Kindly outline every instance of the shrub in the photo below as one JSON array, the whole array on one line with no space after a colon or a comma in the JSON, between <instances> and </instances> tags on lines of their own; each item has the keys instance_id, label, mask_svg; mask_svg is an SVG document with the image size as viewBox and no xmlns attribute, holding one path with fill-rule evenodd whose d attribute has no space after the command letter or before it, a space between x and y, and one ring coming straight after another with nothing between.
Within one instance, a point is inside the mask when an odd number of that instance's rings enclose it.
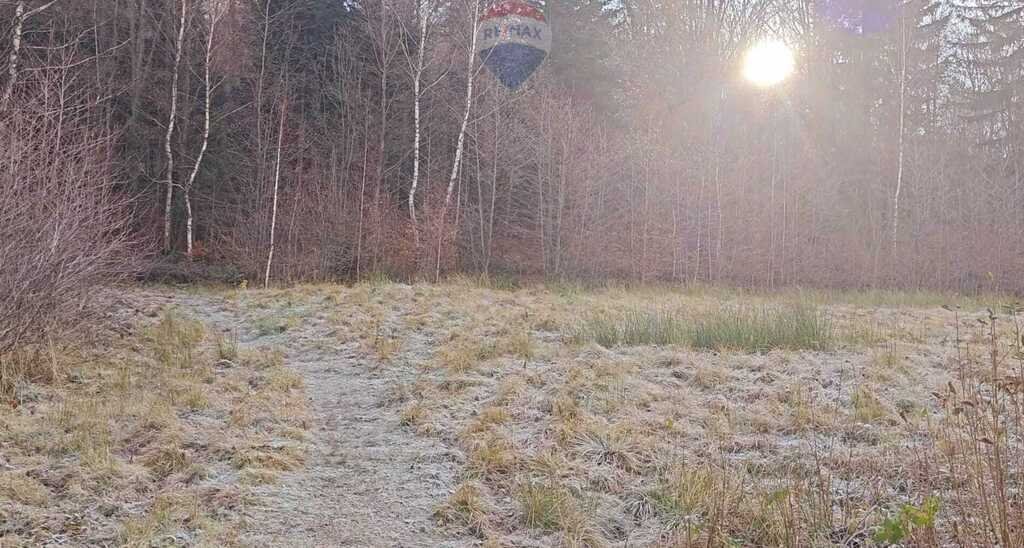
<instances>
[{"instance_id":1,"label":"shrub","mask_svg":"<svg viewBox=\"0 0 1024 548\"><path fill-rule=\"evenodd\" d=\"M8 353L17 347L42 341L49 335L65 332L88 322L82 321L98 285L117 281L131 273L133 242L130 231L130 202L115 189L115 176L110 158L111 135L89 129L69 111L58 117L51 114L58 106L46 104L59 94L39 92L37 98L20 103L18 108L0 113L0 142L4 142L4 152L0 157L0 354Z\"/></svg>"},{"instance_id":2,"label":"shrub","mask_svg":"<svg viewBox=\"0 0 1024 548\"><path fill-rule=\"evenodd\" d=\"M934 450L930 455L931 474L947 480L945 486L949 492L943 496L943 509L938 520L950 520L959 530L959 536L972 545L1020 546L1020 533L1024 528L1024 507L1020 502L1020 494L1024 488L1024 400L1024 323L1019 305L1007 306L1007 317L999 317L990 311L987 319L977 319L976 334L986 342L976 347L966 341L961 331L959 313L955 317L957 327L954 362L955 377L942 392L933 393L942 408L939 418L931 430L935 439ZM938 503L931 503L915 513L913 508L903 510L910 515L894 525L923 525L913 518L925 519L929 531Z\"/></svg>"}]
</instances>

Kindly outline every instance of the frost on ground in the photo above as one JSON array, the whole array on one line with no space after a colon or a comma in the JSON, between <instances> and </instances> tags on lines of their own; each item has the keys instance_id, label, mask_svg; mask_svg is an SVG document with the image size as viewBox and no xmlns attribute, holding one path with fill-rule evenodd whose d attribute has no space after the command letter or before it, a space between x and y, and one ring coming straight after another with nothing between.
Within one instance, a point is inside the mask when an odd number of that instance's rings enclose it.
<instances>
[{"instance_id":1,"label":"frost on ground","mask_svg":"<svg viewBox=\"0 0 1024 548\"><path fill-rule=\"evenodd\" d=\"M586 291L569 285L497 291L466 282L441 285L362 284L349 288L326 286L267 292L233 292L223 296L254 330L249 335L287 347L307 381L318 422L315 463L285 486L285 500L301 500L308 492L320 493L338 520L326 526L318 522L319 506L298 519L294 505L277 506L269 489L264 538L306 540L384 546L453 545L524 546L853 545L894 542L941 543L998 539L1002 532L973 517L975 499L997 465L971 469L970 436L982 436L984 416L952 423L951 391L984 393L985 316L981 302L964 302L965 310L943 309L944 299L925 295L813 294L752 295L717 291L615 290ZM973 490L951 480L955 473L976 480ZM356 501L335 513L345 496ZM1011 536L1015 517L1004 519ZM330 480L343 487L331 495Z\"/></svg>"},{"instance_id":2,"label":"frost on ground","mask_svg":"<svg viewBox=\"0 0 1024 548\"><path fill-rule=\"evenodd\" d=\"M436 503L447 495L457 471L456 460L451 450L436 439L417 437L403 427L398 416L380 407L390 387L415 375L415 368L385 368L363 350L359 339L342 331L333 319L337 311L328 295L291 296L290 292L251 292L217 296L183 296L182 305L212 324L237 332L243 347L269 344L283 350L289 368L303 377L312 417L309 451L305 468L285 473L278 482L253 489L253 503L245 509L245 519L250 525L241 540L245 545L262 546L462 546L457 537L441 535L431 516ZM400 322L397 308L380 311L376 320L382 330ZM352 309L353 320L365 312Z\"/></svg>"},{"instance_id":3,"label":"frost on ground","mask_svg":"<svg viewBox=\"0 0 1024 548\"><path fill-rule=\"evenodd\" d=\"M991 320L979 301L945 311L942 298L917 295L744 294L718 291L583 289L567 285L503 291L463 282L435 286L374 283L261 291L131 292L131 299L162 299L234 345L238 356L272 355L295 380L248 381L289 391L277 404L294 408L282 415L226 411L243 426L246 454L221 463L185 443L181 452L206 466L208 478L232 486L236 503L205 501L195 511L209 526L169 518L145 531L171 531L184 543L292 546L705 546L729 545L1012 544L1024 522L1020 503L1021 425L1006 412L1021 404L1015 381L1024 389L1024 371L1016 370L1015 324L1003 317L995 330L997 365L991 368ZM132 514L164 516L157 504L146 498ZM127 539L124 525L107 537Z\"/></svg>"},{"instance_id":4,"label":"frost on ground","mask_svg":"<svg viewBox=\"0 0 1024 548\"><path fill-rule=\"evenodd\" d=\"M188 310L175 294L133 290L104 300L111 321L93 343L71 348L55 345L3 357L3 404L0 410L0 546L114 546L231 545L237 543L250 488L275 482L281 472L301 467L305 458L307 415L300 377L285 367L282 353L263 344L240 348L229 329L222 331L197 319L204 310Z\"/></svg>"}]
</instances>

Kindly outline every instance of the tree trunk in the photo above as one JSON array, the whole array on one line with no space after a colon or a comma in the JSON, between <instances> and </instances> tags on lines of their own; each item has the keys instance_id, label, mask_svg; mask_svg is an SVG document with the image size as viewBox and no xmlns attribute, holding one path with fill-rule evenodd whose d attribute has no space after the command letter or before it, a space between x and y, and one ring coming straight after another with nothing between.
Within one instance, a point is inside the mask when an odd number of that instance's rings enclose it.
<instances>
[{"instance_id":1,"label":"tree trunk","mask_svg":"<svg viewBox=\"0 0 1024 548\"><path fill-rule=\"evenodd\" d=\"M270 275L275 249L275 244L276 224L278 209L279 189L284 128L287 109L287 100L282 100L277 139L276 161L272 201L271 220L269 238L269 247L264 279L264 288L269 288Z\"/></svg>"},{"instance_id":2,"label":"tree trunk","mask_svg":"<svg viewBox=\"0 0 1024 548\"><path fill-rule=\"evenodd\" d=\"M19 75L18 67L22 42L24 22L33 16L47 9L59 0L54 0L26 12L25 0L18 0L16 5L14 27L12 31L12 47L8 61L8 80L0 97L0 111L6 110L13 96L14 89Z\"/></svg>"},{"instance_id":3,"label":"tree trunk","mask_svg":"<svg viewBox=\"0 0 1024 548\"><path fill-rule=\"evenodd\" d=\"M430 12L422 3L418 3L419 29L419 40L416 65L414 71L414 151L413 174L408 199L408 206L415 244L418 257L420 245L419 229L416 215L415 200L420 174L421 152L421 121L422 77L424 70L427 33L427 28Z\"/></svg>"},{"instance_id":4,"label":"tree trunk","mask_svg":"<svg viewBox=\"0 0 1024 548\"><path fill-rule=\"evenodd\" d=\"M135 6L135 12L129 22L129 32L132 45L132 75L129 119L127 125L131 131L138 123L141 106L141 98L144 80L142 76L144 56L144 49L143 31L145 8L145 0L139 0Z\"/></svg>"},{"instance_id":5,"label":"tree trunk","mask_svg":"<svg viewBox=\"0 0 1024 548\"><path fill-rule=\"evenodd\" d=\"M477 41L477 23L479 16L479 0L473 0L473 10L471 42L468 53L467 76L466 97L463 116L458 136L455 156L446 193L445 200L439 220L439 224L435 276L435 281L439 281L440 275L441 250L444 237L443 225L458 176L464 149L466 132L471 112L472 104L474 77L474 71Z\"/></svg>"},{"instance_id":6,"label":"tree trunk","mask_svg":"<svg viewBox=\"0 0 1024 548\"><path fill-rule=\"evenodd\" d=\"M166 187L164 205L163 248L165 253L171 252L171 244L172 210L174 183L173 177L174 161L172 146L172 140L177 114L177 105L180 74L180 66L183 53L183 45L187 14L187 0L181 0L181 15L179 20L178 31L175 46L175 58L172 72L171 103L164 143L164 150L167 163L167 167L165 183Z\"/></svg>"},{"instance_id":7,"label":"tree trunk","mask_svg":"<svg viewBox=\"0 0 1024 548\"><path fill-rule=\"evenodd\" d=\"M899 108L898 163L896 185L892 200L893 208L891 241L892 249L892 261L893 275L896 275L900 205L900 200L903 184L905 149L905 109L907 62L907 43L905 13L905 4L901 4L901 16L900 20L901 32L901 45L900 52L901 64L899 98Z\"/></svg>"},{"instance_id":8,"label":"tree trunk","mask_svg":"<svg viewBox=\"0 0 1024 548\"><path fill-rule=\"evenodd\" d=\"M365 211L365 198L367 179L367 171L366 167L368 159L370 143L369 136L369 122L370 116L368 112L364 116L364 141L359 200L359 209L358 224L356 242L355 276L358 281L361 277L362 251L364 235Z\"/></svg>"},{"instance_id":9,"label":"tree trunk","mask_svg":"<svg viewBox=\"0 0 1024 548\"><path fill-rule=\"evenodd\" d=\"M211 126L211 98L213 87L211 80L210 68L214 36L219 15L212 12L209 25L204 58L204 90L205 94L204 109L204 121L201 147L184 188L184 194L186 210L186 254L189 259L193 259L194 236L193 232L194 218L191 203L191 192L201 166L203 159L208 148Z\"/></svg>"},{"instance_id":10,"label":"tree trunk","mask_svg":"<svg viewBox=\"0 0 1024 548\"><path fill-rule=\"evenodd\" d=\"M8 80L5 86L2 97L0 97L0 111L6 110L12 97L18 74L18 64L21 46L24 19L25 5L24 0L19 0L16 6L14 28L12 32L12 49L9 55L8 68Z\"/></svg>"}]
</instances>

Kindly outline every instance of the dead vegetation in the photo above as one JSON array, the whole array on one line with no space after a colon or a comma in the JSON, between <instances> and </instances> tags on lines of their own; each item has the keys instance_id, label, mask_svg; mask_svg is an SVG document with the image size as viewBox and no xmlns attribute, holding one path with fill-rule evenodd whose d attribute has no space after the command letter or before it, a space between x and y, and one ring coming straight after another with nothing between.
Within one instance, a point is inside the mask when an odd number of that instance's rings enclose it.
<instances>
[{"instance_id":1,"label":"dead vegetation","mask_svg":"<svg viewBox=\"0 0 1024 548\"><path fill-rule=\"evenodd\" d=\"M271 348L242 349L230 334L209 332L203 324L174 309L151 309L153 319L135 318L124 340L109 332L109 346L74 349L55 347L4 355L0 441L0 546L31 546L47 544L147 546L158 545L236 545L249 482L273 482L280 471L302 466L307 422L301 380L284 368L281 354Z\"/></svg>"},{"instance_id":2,"label":"dead vegetation","mask_svg":"<svg viewBox=\"0 0 1024 548\"><path fill-rule=\"evenodd\" d=\"M1024 357L1017 308L983 309L989 299L954 300L946 310L923 298L793 293L767 294L658 288L488 287L462 278L440 286L406 286L382 282L263 291L231 290L223 297L273 326L322 317L327 336L304 342L327 353L339 343L362 354L373 373L411 372L380 397L379 412L392 414L411 435L429 437L453 449L461 471L447 498L437 500L433 517L444 530L474 536L485 546L988 545L1019 546L1024 523L1021 476L1024 465ZM8 537L28 545L53 530L74 531L75 524L46 521L80 508L107 528L87 538L140 544L165 537L230 545L238 529L231 509L245 503L245 485L273 482L278 473L303 466L304 410L292 405L302 382L282 367L284 356L270 348L256 353L227 334L213 334L182 314L170 312L98 366L72 367L57 348L33 355L59 357L38 367L38 379L53 377L56 384L9 383L5 393L23 403L7 412L3 442L17 451L0 480ZM263 330L255 324L256 342L302 335L297 328ZM75 487L55 487L51 474L59 474ZM107 518L90 501L109 501Z\"/></svg>"},{"instance_id":3,"label":"dead vegetation","mask_svg":"<svg viewBox=\"0 0 1024 548\"><path fill-rule=\"evenodd\" d=\"M462 454L462 481L436 509L438 524L476 535L486 545L636 546L1016 544L1021 528L1019 406L1019 338L1001 318L993 332L982 300L960 300L965 311L941 310L937 296L786 293L777 295L659 289L585 289L571 286L488 288L465 278L440 286L361 284L351 288L300 288L275 298L328 302L341 327L339 338L353 331L381 366L417 369L417 383L396 386L381 403L417 435L440 438ZM396 349L382 354L374 342L383 332Z\"/></svg>"}]
</instances>

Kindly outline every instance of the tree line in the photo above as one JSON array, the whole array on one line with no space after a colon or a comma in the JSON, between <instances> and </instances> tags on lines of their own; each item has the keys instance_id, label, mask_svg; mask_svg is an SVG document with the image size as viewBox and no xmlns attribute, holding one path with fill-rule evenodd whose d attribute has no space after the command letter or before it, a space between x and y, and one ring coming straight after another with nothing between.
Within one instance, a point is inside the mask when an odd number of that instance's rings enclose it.
<instances>
[{"instance_id":1,"label":"tree line","mask_svg":"<svg viewBox=\"0 0 1024 548\"><path fill-rule=\"evenodd\" d=\"M352 279L381 274L404 279L436 279L455 272L556 278L725 283L767 288L788 285L1021 291L1024 254L1024 2L1017 0L843 0L547 0L546 11L554 37L551 56L522 89L507 90L485 71L474 52L476 22L486 5L477 0L5 0L0 3L0 128L7 142L0 165L0 264L6 292L16 293L25 256L38 257L55 284L70 261L100 279L154 251L187 265L206 265L260 284ZM783 39L797 50L797 73L781 86L761 90L740 79L740 65L746 48L767 36Z\"/></svg>"}]
</instances>

